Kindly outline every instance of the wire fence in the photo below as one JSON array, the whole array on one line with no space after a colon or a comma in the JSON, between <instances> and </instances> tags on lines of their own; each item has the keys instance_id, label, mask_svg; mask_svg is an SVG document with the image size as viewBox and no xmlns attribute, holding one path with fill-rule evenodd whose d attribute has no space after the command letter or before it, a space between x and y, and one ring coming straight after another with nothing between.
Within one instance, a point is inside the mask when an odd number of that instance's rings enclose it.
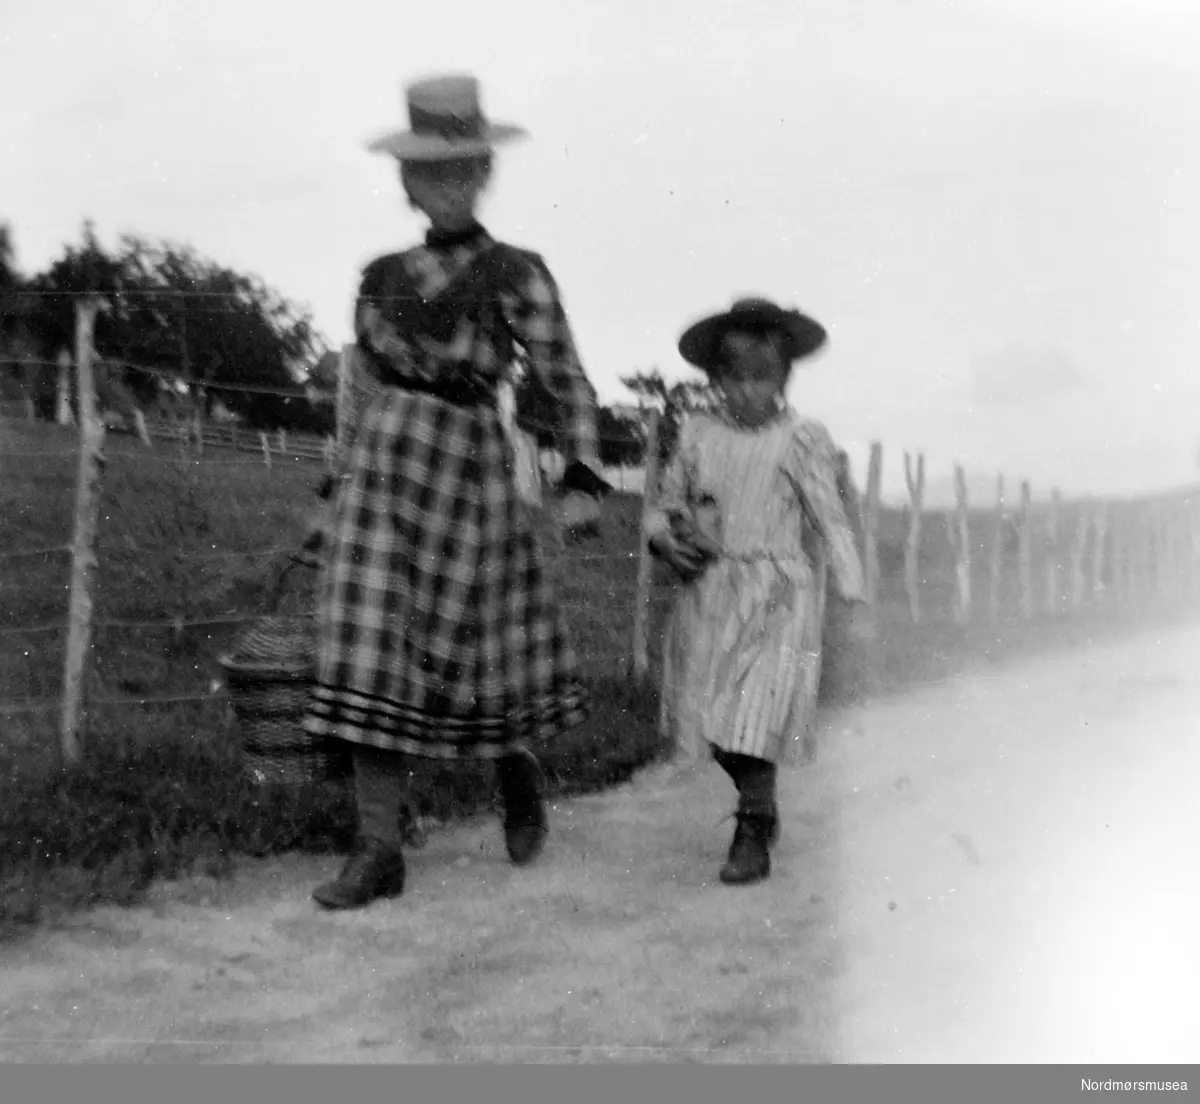
<instances>
[{"instance_id":1,"label":"wire fence","mask_svg":"<svg viewBox=\"0 0 1200 1104\"><path fill-rule=\"evenodd\" d=\"M37 524L18 524L0 536L0 670L0 718L58 718L64 757L77 757L86 719L224 701L221 685L198 651L145 645L144 634L212 643L261 618L263 611L233 597L235 586L295 552L304 514L315 514L314 473L304 462L268 478L262 463L212 457L221 439L237 450L237 430L219 427L189 451L187 426L167 426L158 439L180 444L174 455L129 439L119 442L96 425L87 324L83 319L78 373L81 415L76 432L49 434L23 421L23 407L0 438L0 458L8 485L0 490ZM1200 601L1200 496L1191 491L1126 500L1065 502L1054 492L1035 503L1029 482L1018 482L1014 496L999 478L994 503L968 503L966 473L956 467L957 504L950 510L926 509L924 456L902 456L910 501L904 511L886 510L879 501L884 449L873 444L863 494L847 484L845 497L860 543L869 600L876 610L891 602L909 624L1002 625L1013 610L1023 621ZM549 559L587 669L647 668L652 609L664 609L670 590L651 586L643 528L645 503L635 496L608 509L600 542L564 545ZM267 441L267 458L331 461L337 441L297 449L297 435ZM138 665L156 668L139 682ZM64 509L74 492L74 513Z\"/></svg>"},{"instance_id":2,"label":"wire fence","mask_svg":"<svg viewBox=\"0 0 1200 1104\"><path fill-rule=\"evenodd\" d=\"M158 438L180 443L178 451L146 448L133 439L108 435L88 443L85 414L76 431L16 421L0 437L0 463L11 476L12 494L21 500L21 482L52 483L60 500L81 492L90 477L94 513L101 521L86 550L79 541L77 508L74 542L37 541L33 534L50 532L48 521L9 543L0 533L0 589L23 599L0 609L0 654L14 658L6 678L0 674L0 731L22 717L51 723L60 716L66 754L68 728L81 738L84 722L154 710L161 713L198 704L223 707L225 697L210 663L180 664L180 677L165 679L149 693L120 693L129 671L105 671L132 657L133 666L157 649L144 646L146 633L169 639L234 631L261 621L262 609L227 608L232 585L217 585L218 594L205 593L205 583L234 584L241 575L261 576L263 564L278 564L296 552L305 526L295 515L314 518L320 505L312 494L320 474L307 464L297 467L282 483L256 463L214 460L207 452L189 449L188 427L170 426ZM605 542L563 547L553 565L559 578L582 584L562 587L561 603L574 623L610 619L614 605L627 613L626 626L585 634L576 651L591 671L629 656L638 571L637 540L627 524L622 548ZM66 673L57 678L59 694L45 692L80 633L76 608L63 609L80 587L70 571L90 554L95 560L84 643L85 661L71 714ZM190 517L193 527L155 527L146 515L168 515L191 495L209 516ZM146 590L165 592L168 574L192 589L193 602L165 593L161 616L154 616ZM305 460L294 436L270 435L276 458L286 450ZM239 522L209 540L210 515ZM307 459L331 460L333 449L324 441ZM60 508L57 533L66 536L71 521ZM293 528L297 538L280 543L280 524ZM606 606L596 604L594 583L600 578ZM97 471L87 476L89 453L93 453ZM17 510L31 506L27 491Z\"/></svg>"},{"instance_id":3,"label":"wire fence","mask_svg":"<svg viewBox=\"0 0 1200 1104\"><path fill-rule=\"evenodd\" d=\"M331 464L336 444L335 436L279 429L263 430L240 425L235 417L213 422L197 418L147 419L140 410L133 411L133 425L117 410L101 411L106 418L106 429L139 436L147 446L156 441L172 443L209 462L230 462L211 457L211 449L224 449L250 454L270 468L274 459ZM181 398L181 393L250 394L320 403L336 403L338 398L317 388L289 389L232 383L188 375L177 370L142 365L117 357L104 357L102 363L108 371L136 373L159 380L166 398ZM604 465L603 477L620 493L642 494L645 482L645 463L636 465ZM31 367L53 368L59 372L58 418L62 424L74 424L74 414L68 397L69 369L66 361L25 358L18 363ZM552 450L537 450L539 477L544 483L562 476L563 458ZM512 435L528 448L533 448L531 433L554 433L557 428L522 416L522 431L511 425ZM0 418L36 420L34 404L29 400L0 402ZM608 438L601 434L599 440L627 446L626 438ZM649 410L642 410L641 429L645 432Z\"/></svg>"}]
</instances>

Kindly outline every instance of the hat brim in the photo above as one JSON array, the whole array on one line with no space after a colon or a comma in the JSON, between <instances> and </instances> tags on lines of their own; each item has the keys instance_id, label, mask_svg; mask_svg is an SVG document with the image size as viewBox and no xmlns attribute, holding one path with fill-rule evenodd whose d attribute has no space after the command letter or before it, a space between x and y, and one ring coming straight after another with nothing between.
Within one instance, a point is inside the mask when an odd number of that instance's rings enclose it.
<instances>
[{"instance_id":1,"label":"hat brim","mask_svg":"<svg viewBox=\"0 0 1200 1104\"><path fill-rule=\"evenodd\" d=\"M678 349L682 357L690 364L710 374L722 365L721 353L723 340L728 333L748 330L773 330L783 335L787 343L785 354L789 362L793 363L813 356L827 344L828 334L824 327L813 319L795 310L768 314L737 314L726 312L705 318L689 327L679 340Z\"/></svg>"},{"instance_id":2,"label":"hat brim","mask_svg":"<svg viewBox=\"0 0 1200 1104\"><path fill-rule=\"evenodd\" d=\"M489 123L479 137L470 139L447 139L436 135L420 134L408 130L385 133L367 144L369 152L392 156L400 160L417 161L437 161L484 155L491 152L496 146L526 138L529 132L513 123Z\"/></svg>"}]
</instances>

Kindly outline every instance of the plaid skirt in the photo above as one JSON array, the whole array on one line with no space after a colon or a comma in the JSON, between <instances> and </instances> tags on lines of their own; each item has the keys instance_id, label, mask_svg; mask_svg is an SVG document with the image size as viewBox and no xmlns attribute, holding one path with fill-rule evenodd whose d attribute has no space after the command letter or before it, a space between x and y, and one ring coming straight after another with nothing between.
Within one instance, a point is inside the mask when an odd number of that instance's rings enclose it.
<instances>
[{"instance_id":1,"label":"plaid skirt","mask_svg":"<svg viewBox=\"0 0 1200 1104\"><path fill-rule=\"evenodd\" d=\"M495 758L532 741L545 741L587 719L588 699L527 510L519 498L513 471L514 457L495 410L454 406L432 396L389 388L366 409L352 454L349 476L337 500L317 606L315 686L304 726L309 733L431 758Z\"/></svg>"}]
</instances>

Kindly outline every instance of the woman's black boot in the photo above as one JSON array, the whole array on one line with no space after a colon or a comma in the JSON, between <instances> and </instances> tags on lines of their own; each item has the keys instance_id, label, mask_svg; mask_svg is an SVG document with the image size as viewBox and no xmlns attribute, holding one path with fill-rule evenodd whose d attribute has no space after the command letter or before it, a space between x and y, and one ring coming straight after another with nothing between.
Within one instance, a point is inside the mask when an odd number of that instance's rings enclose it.
<instances>
[{"instance_id":1,"label":"woman's black boot","mask_svg":"<svg viewBox=\"0 0 1200 1104\"><path fill-rule=\"evenodd\" d=\"M406 871L403 855L399 849L377 840L368 839L360 852L348 859L338 877L334 880L318 887L313 893L313 899L324 908L332 910L360 908L379 898L399 897L404 891Z\"/></svg>"},{"instance_id":2,"label":"woman's black boot","mask_svg":"<svg viewBox=\"0 0 1200 1104\"><path fill-rule=\"evenodd\" d=\"M548 830L548 824L543 797L543 774L537 759L530 751L524 750L504 756L497 763L497 772L501 797L504 808L504 828L507 849L513 864L526 865L534 861L542 851Z\"/></svg>"}]
</instances>

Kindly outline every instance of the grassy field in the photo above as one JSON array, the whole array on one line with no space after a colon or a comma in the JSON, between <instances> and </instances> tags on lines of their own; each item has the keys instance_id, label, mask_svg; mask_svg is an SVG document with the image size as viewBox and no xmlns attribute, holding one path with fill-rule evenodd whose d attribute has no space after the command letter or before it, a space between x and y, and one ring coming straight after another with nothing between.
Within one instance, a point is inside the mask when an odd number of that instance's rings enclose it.
<instances>
[{"instance_id":1,"label":"grassy field","mask_svg":"<svg viewBox=\"0 0 1200 1104\"><path fill-rule=\"evenodd\" d=\"M333 785L316 794L265 794L248 784L239 771L236 725L226 697L215 687L217 655L241 626L222 621L265 612L265 587L284 557L306 534L321 471L311 463L263 465L218 455L197 464L161 445L151 454L131 438L110 437L103 482L86 762L69 772L58 769L57 711L66 632L39 628L65 622L68 605L69 555L76 461L72 431L0 420L0 775L0 921L30 921L47 909L135 899L151 878L193 869L219 871L233 853L344 849L353 837L353 810L346 789ZM562 742L546 763L557 793L594 791L622 780L659 754L656 692L627 677L634 613L640 500L616 495L608 501L602 534L553 557L552 569L597 701L594 718ZM902 515L885 511L880 532L881 585L880 638L868 681L872 693L887 693L1031 649L1061 646L1131 626L1130 620L1097 613L1023 623L1018 615L1011 549L1002 623L958 628L951 623L952 567L942 521L934 515L925 526L923 589L927 624L911 626L902 584ZM420 767L413 786L422 815L435 823L482 811L491 803L491 788L476 768L444 769L432 764ZM838 644L836 614L831 621L822 699L832 705L854 691L861 673ZM652 600L651 662L656 671L660 629L672 595L671 583L656 571ZM1180 616L1186 611L1163 608L1142 612L1136 623ZM976 593L986 594L986 555L976 555ZM990 522L977 518L974 538L982 550ZM22 701L48 707L13 710Z\"/></svg>"}]
</instances>

